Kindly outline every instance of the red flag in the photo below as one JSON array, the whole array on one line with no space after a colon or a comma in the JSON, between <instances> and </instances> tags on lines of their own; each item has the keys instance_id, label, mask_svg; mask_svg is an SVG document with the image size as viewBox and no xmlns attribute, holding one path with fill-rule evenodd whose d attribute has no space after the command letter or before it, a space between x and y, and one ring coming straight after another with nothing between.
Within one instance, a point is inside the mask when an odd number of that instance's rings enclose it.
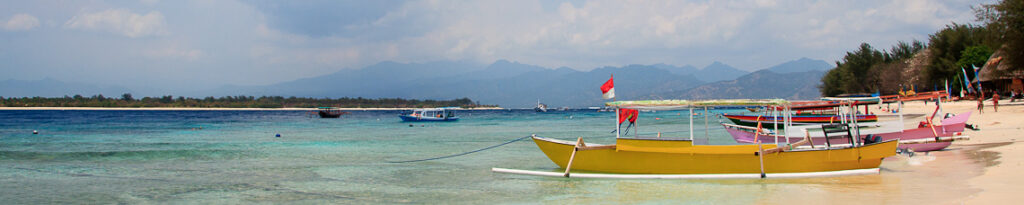
<instances>
[{"instance_id":1,"label":"red flag","mask_svg":"<svg viewBox=\"0 0 1024 205\"><path fill-rule=\"evenodd\" d=\"M600 88L603 94L603 96L602 94L603 99L611 99L615 97L614 91L613 76L608 80L608 81L603 84Z\"/></svg>"},{"instance_id":2,"label":"red flag","mask_svg":"<svg viewBox=\"0 0 1024 205\"><path fill-rule=\"evenodd\" d=\"M631 123L635 123L635 122L638 116L638 110L634 109L628 109L622 108L624 109L619 109L619 124L622 124L627 118Z\"/></svg>"}]
</instances>

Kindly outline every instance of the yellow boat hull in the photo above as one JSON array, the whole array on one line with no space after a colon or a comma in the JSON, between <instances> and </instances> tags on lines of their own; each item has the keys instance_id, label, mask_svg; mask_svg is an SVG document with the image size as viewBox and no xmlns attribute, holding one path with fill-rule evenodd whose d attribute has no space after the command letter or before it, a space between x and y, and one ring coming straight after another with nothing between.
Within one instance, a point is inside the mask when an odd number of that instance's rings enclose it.
<instances>
[{"instance_id":1,"label":"yellow boat hull","mask_svg":"<svg viewBox=\"0 0 1024 205\"><path fill-rule=\"evenodd\" d=\"M757 145L694 145L689 140L645 139L619 138L614 148L581 150L576 153L570 170L609 173L638 174L715 174L738 173L761 173L759 156L754 154L759 150ZM765 173L788 173L832 171L875 168L879 167L882 159L896 154L898 141L888 141L854 148L807 150L772 153L764 155L764 165ZM552 162L565 169L576 143L539 137L533 137L534 141ZM763 149L775 148L775 144L765 144Z\"/></svg>"}]
</instances>

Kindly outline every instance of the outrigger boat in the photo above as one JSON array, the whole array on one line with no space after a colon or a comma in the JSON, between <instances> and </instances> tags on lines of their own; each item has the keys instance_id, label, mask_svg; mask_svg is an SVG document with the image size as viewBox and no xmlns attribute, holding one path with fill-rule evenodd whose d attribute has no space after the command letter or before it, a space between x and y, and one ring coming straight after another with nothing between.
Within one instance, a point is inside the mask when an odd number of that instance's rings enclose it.
<instances>
[{"instance_id":1,"label":"outrigger boat","mask_svg":"<svg viewBox=\"0 0 1024 205\"><path fill-rule=\"evenodd\" d=\"M432 108L416 109L409 113L401 114L399 116L403 121L412 122L435 121L456 121L460 119L455 114L455 109L458 107L443 107L441 108Z\"/></svg>"},{"instance_id":2,"label":"outrigger boat","mask_svg":"<svg viewBox=\"0 0 1024 205\"><path fill-rule=\"evenodd\" d=\"M971 111L940 120L942 121L937 124L931 121L941 108L941 104L936 103L936 111L916 128L908 129L903 129L902 111L899 121L882 122L861 124L859 138L863 139L877 136L884 140L900 140L899 148L911 151L924 152L941 150L951 145L952 141L969 139L969 137L962 135L967 121L971 115ZM763 129L758 133L758 129L754 127L722 123L722 125L735 141L741 143L753 143L757 141L774 143L800 140L804 138L803 133L790 133L776 134ZM814 145L851 143L845 139L837 139L825 140L825 136L819 132L811 132L810 138ZM794 129L813 129L817 126L798 126Z\"/></svg>"},{"instance_id":3,"label":"outrigger boat","mask_svg":"<svg viewBox=\"0 0 1024 205\"><path fill-rule=\"evenodd\" d=\"M566 171L562 173L497 168L491 169L497 172L551 176L610 178L748 178L830 176L852 174L878 173L878 168L883 158L895 155L897 142L893 140L870 143L864 143L855 138L849 137L856 143L837 146L799 146L808 143L807 139L787 145L763 144L729 145L694 145L692 119L691 113L690 138L662 138L660 133L656 136L622 136L617 125L616 132L616 145L585 144L580 137L575 142L541 137L534 135L532 139L551 161ZM689 108L692 113L694 107L777 105L784 106L789 103L784 100L727 100L705 101L669 100L657 100L653 101L618 101L607 103L609 107L646 110L677 110ZM571 171L598 172L596 173L571 173ZM621 113L616 108L616 114Z\"/></svg>"},{"instance_id":4,"label":"outrigger boat","mask_svg":"<svg viewBox=\"0 0 1024 205\"><path fill-rule=\"evenodd\" d=\"M783 122L782 117L778 116L741 115L737 114L729 114L723 113L722 116L739 125L750 126L755 126L759 123L763 124L766 127L773 127L778 123ZM836 123L841 121L837 115L793 115L791 120L793 125L816 125ZM857 121L864 122L873 122L878 120L877 115L857 115ZM782 128L785 126L780 124L778 128Z\"/></svg>"}]
</instances>

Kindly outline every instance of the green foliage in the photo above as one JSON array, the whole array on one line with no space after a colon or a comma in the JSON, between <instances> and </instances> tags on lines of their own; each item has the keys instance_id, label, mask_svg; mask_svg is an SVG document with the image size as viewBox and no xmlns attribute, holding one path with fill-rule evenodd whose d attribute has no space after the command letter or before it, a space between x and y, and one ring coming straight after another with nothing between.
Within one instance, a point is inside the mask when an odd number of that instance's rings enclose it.
<instances>
[{"instance_id":1,"label":"green foliage","mask_svg":"<svg viewBox=\"0 0 1024 205\"><path fill-rule=\"evenodd\" d=\"M979 68L983 66L988 59L994 52L992 49L987 46L983 45L977 45L966 48L961 54L961 56L957 63L957 67L967 68L971 68L972 65Z\"/></svg>"},{"instance_id":2,"label":"green foliage","mask_svg":"<svg viewBox=\"0 0 1024 205\"><path fill-rule=\"evenodd\" d=\"M394 98L367 99L363 98L306 98L292 97L286 98L279 96L234 96L195 98L180 96L176 98L172 96L134 98L127 92L121 99L107 98L100 95L89 97L83 97L79 94L72 97L45 98L41 97L4 98L0 96L0 106L5 107L177 107L200 108L305 108L328 107L367 108L415 108L438 107L492 107L497 105L481 105L468 98L449 100L422 100Z\"/></svg>"},{"instance_id":3,"label":"green foliage","mask_svg":"<svg viewBox=\"0 0 1024 205\"><path fill-rule=\"evenodd\" d=\"M1005 53L1003 61L1010 64L1009 71L1015 71L1024 70L1024 1L1020 0L1003 0L998 3L992 4L984 4L974 10L978 19L986 24L987 28L997 35L992 35L988 38L999 44L990 46L997 47L1002 44Z\"/></svg>"},{"instance_id":4,"label":"green foliage","mask_svg":"<svg viewBox=\"0 0 1024 205\"><path fill-rule=\"evenodd\" d=\"M899 83L893 83L898 80L899 72L892 64L901 63L900 60L912 58L914 54L926 48L924 43L916 40L910 43L900 41L888 51L880 51L875 49L866 43L862 43L856 51L847 53L840 62L836 63L836 67L828 72L822 79L822 85L820 88L823 96L834 96L846 93L869 93L879 91L885 91L889 92L898 89Z\"/></svg>"},{"instance_id":5,"label":"green foliage","mask_svg":"<svg viewBox=\"0 0 1024 205\"><path fill-rule=\"evenodd\" d=\"M954 23L930 36L929 47L932 57L930 62L926 68L922 71L925 79L925 85L942 84L946 79L950 79L961 73L961 58L965 56L963 52L969 47L982 47L987 33L987 31L984 27L972 25L963 25ZM987 60L988 56L980 57ZM985 48L977 48L982 50Z\"/></svg>"}]
</instances>

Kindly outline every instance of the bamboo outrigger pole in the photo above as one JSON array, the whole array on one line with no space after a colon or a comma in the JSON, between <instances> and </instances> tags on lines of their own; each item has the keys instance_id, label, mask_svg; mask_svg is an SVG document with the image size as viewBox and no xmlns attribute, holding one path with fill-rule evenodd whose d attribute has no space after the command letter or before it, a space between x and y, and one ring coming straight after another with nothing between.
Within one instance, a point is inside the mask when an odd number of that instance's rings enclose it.
<instances>
[{"instance_id":1,"label":"bamboo outrigger pole","mask_svg":"<svg viewBox=\"0 0 1024 205\"><path fill-rule=\"evenodd\" d=\"M572 165L576 154L582 146L586 146L583 143L582 137L578 137L577 143L575 145L572 153L566 166L566 169L563 176L565 177L569 177L571 168Z\"/></svg>"}]
</instances>

